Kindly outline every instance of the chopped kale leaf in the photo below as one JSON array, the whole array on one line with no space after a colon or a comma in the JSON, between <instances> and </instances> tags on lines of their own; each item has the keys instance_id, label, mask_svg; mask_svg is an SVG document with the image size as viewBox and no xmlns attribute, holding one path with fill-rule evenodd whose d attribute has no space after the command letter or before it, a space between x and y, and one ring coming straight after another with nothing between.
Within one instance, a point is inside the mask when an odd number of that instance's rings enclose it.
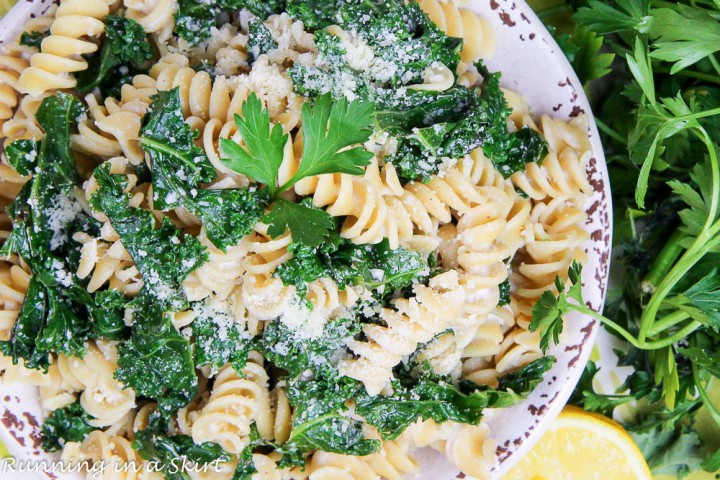
<instances>
[{"instance_id":1,"label":"chopped kale leaf","mask_svg":"<svg viewBox=\"0 0 720 480\"><path fill-rule=\"evenodd\" d=\"M516 171L524 169L528 162L541 162L547 152L547 144L537 132L526 128L510 133L506 123L510 112L500 87L499 74L491 74L481 62L475 66L485 79L480 92L458 85L441 92L404 89L399 96L397 86L421 82L424 70L431 64L411 62L401 68L401 79L378 77L373 68L372 74L351 68L341 40L321 31L317 33L319 54L326 66L312 67L297 64L288 71L297 92L312 97L329 93L336 99L350 94L348 85L352 85L352 95L377 104L374 116L375 130L396 136L398 142L397 153L388 160L396 166L402 181L428 181L437 174L445 159L461 158L480 146L506 178ZM389 14L378 17L370 15L370 23L358 29L359 35L373 50L376 57L397 65L394 56L408 48L411 52L422 51L424 57L441 62L453 70L457 64L457 48L462 44L444 43L444 39L450 39L436 29L414 3L407 6L389 7ZM392 32L398 43L382 47L388 32ZM416 46L418 31L424 32L420 38L433 39ZM346 21L354 26L359 20L351 14ZM340 16L349 7L341 6ZM326 21L335 22L334 17L328 17ZM432 49L432 54L420 47ZM303 7L306 14L310 7Z\"/></svg>"},{"instance_id":2,"label":"chopped kale leaf","mask_svg":"<svg viewBox=\"0 0 720 480\"><path fill-rule=\"evenodd\" d=\"M192 350L188 340L175 329L168 314L163 313L150 299L141 294L142 301L139 308L134 311L134 322L130 339L118 347L119 361L114 376L128 387L133 388L138 394L156 400L160 411L167 417L179 408L186 406L197 394L198 384Z\"/></svg>"},{"instance_id":3,"label":"chopped kale leaf","mask_svg":"<svg viewBox=\"0 0 720 480\"><path fill-rule=\"evenodd\" d=\"M116 290L104 290L96 293L92 302L88 301L90 316L92 321L93 337L115 340L121 340L126 339L129 335L129 330L124 321L124 314L128 301L120 291Z\"/></svg>"},{"instance_id":4,"label":"chopped kale leaf","mask_svg":"<svg viewBox=\"0 0 720 480\"><path fill-rule=\"evenodd\" d=\"M156 221L151 212L143 209L130 207L128 194L123 191L122 176L109 174L109 164L103 164L95 170L94 177L99 187L90 199L91 206L106 215L141 274L145 285L142 291L145 296L153 298L159 308L176 311L190 306L182 288L182 282L188 274L203 264L208 259L205 249L196 238L182 233L166 217L159 228L155 228Z\"/></svg>"},{"instance_id":5,"label":"chopped kale leaf","mask_svg":"<svg viewBox=\"0 0 720 480\"><path fill-rule=\"evenodd\" d=\"M279 368L287 371L292 378L305 374L316 377L325 376L332 376L336 371L329 359L338 351L348 338L352 337L360 332L360 326L356 321L339 319L328 323L320 337L311 339L299 339L294 331L280 321L273 321L267 325L260 343L262 352L267 359Z\"/></svg>"},{"instance_id":6,"label":"chopped kale leaf","mask_svg":"<svg viewBox=\"0 0 720 480\"><path fill-rule=\"evenodd\" d=\"M263 54L265 54L278 47L277 43L273 37L270 31L261 21L255 20L250 23L249 28L249 35L247 48L249 56L248 60L251 65Z\"/></svg>"},{"instance_id":7,"label":"chopped kale leaf","mask_svg":"<svg viewBox=\"0 0 720 480\"><path fill-rule=\"evenodd\" d=\"M415 375L408 375L404 366L398 366L400 379L394 382L392 395L369 396L364 391L360 392L356 400L356 411L365 418L368 423L379 430L384 439L390 440L395 438L419 418L424 420L432 419L439 423L447 421L455 421L468 424L478 424L485 408L500 408L512 405L520 401L541 382L544 374L552 365L555 360L551 357L545 357L531 363L519 371L502 378L498 388L477 385L470 382L462 382L459 388L453 385L450 379L433 374L431 368L427 368L417 380Z\"/></svg>"},{"instance_id":8,"label":"chopped kale leaf","mask_svg":"<svg viewBox=\"0 0 720 480\"><path fill-rule=\"evenodd\" d=\"M245 364L249 353L254 345L252 336L241 328L240 324L236 322L232 313L213 306L207 302L193 304L193 310L197 316L191 326L194 337L195 362L198 366L209 365L216 370L228 363L232 363L236 371L241 371Z\"/></svg>"},{"instance_id":9,"label":"chopped kale leaf","mask_svg":"<svg viewBox=\"0 0 720 480\"><path fill-rule=\"evenodd\" d=\"M292 243L287 250L294 256L279 266L274 273L287 285L295 285L299 295L305 296L308 284L319 278L332 278L341 290L348 285L365 284L368 288L381 292L381 296L390 296L396 291L409 286L420 278L426 276L429 272L427 261L420 254L401 247L392 250L387 239L377 244L367 245L355 245L349 240L341 238L334 230L323 243L317 247L312 247L299 243Z\"/></svg>"},{"instance_id":10,"label":"chopped kale leaf","mask_svg":"<svg viewBox=\"0 0 720 480\"><path fill-rule=\"evenodd\" d=\"M50 35L50 31L44 31L22 32L19 43L22 45L31 47L35 48L39 50L42 42L46 37Z\"/></svg>"},{"instance_id":11,"label":"chopped kale leaf","mask_svg":"<svg viewBox=\"0 0 720 480\"><path fill-rule=\"evenodd\" d=\"M106 36L102 49L98 55L91 56L88 69L77 74L78 80L77 91L82 92L88 92L98 86L105 96L119 96L120 87L135 74L142 71L140 67L148 61L153 58L153 51L143 27L135 21L129 18L109 15L105 19L105 32Z\"/></svg>"},{"instance_id":12,"label":"chopped kale leaf","mask_svg":"<svg viewBox=\"0 0 720 480\"><path fill-rule=\"evenodd\" d=\"M150 416L147 427L135 433L135 437L131 445L140 455L144 460L158 462L161 471L167 480L190 480L188 473L181 468L184 460L192 463L186 466L199 471L197 467L208 466L210 471L221 462L230 462L230 456L217 444L210 442L196 444L190 436L184 435L175 435L171 436L167 435L168 428L167 421L157 412L153 412Z\"/></svg>"},{"instance_id":13,"label":"chopped kale leaf","mask_svg":"<svg viewBox=\"0 0 720 480\"><path fill-rule=\"evenodd\" d=\"M42 447L44 451L51 452L62 450L63 446L68 442L79 442L83 440L87 434L96 429L88 423L93 419L84 409L78 401L67 406L53 411L45 421L42 430Z\"/></svg>"},{"instance_id":14,"label":"chopped kale leaf","mask_svg":"<svg viewBox=\"0 0 720 480\"><path fill-rule=\"evenodd\" d=\"M37 165L38 155L38 146L36 141L31 139L20 139L11 143L6 147L4 152L9 164L20 174L24 176L32 176Z\"/></svg>"},{"instance_id":15,"label":"chopped kale leaf","mask_svg":"<svg viewBox=\"0 0 720 480\"><path fill-rule=\"evenodd\" d=\"M192 46L196 46L211 37L211 29L219 27L224 14L246 8L255 15L263 19L273 14L281 13L285 5L284 0L180 0L178 9L175 15L175 33Z\"/></svg>"},{"instance_id":16,"label":"chopped kale leaf","mask_svg":"<svg viewBox=\"0 0 720 480\"><path fill-rule=\"evenodd\" d=\"M510 304L511 299L510 295L511 291L511 286L508 278L499 285L500 294L500 298L498 306L504 306Z\"/></svg>"},{"instance_id":17,"label":"chopped kale leaf","mask_svg":"<svg viewBox=\"0 0 720 480\"><path fill-rule=\"evenodd\" d=\"M97 233L100 225L85 213L76 197L80 183L74 160L69 148L71 128L83 113L80 103L71 95L59 93L42 101L35 117L47 135L38 143L25 140L11 144L7 149L8 161L23 174L32 174L33 178L26 183L8 210L13 222L12 230L2 249L2 254L18 254L30 268L32 275L29 289L8 341L0 342L0 350L17 362L22 359L26 367L38 369L48 368L50 353L65 353L69 355L82 355L84 351L83 343L91 332L86 320L92 302L83 302L84 285L76 275L79 258L78 249L71 238L75 232Z\"/></svg>"},{"instance_id":18,"label":"chopped kale leaf","mask_svg":"<svg viewBox=\"0 0 720 480\"><path fill-rule=\"evenodd\" d=\"M366 455L377 450L379 443L375 440L369 440L364 437L361 421L344 416L347 401L353 398L362 387L359 383L346 377L340 378L332 360L347 338L359 334L360 324L351 320L336 320L327 324L321 337L313 339L298 339L294 331L278 321L270 322L264 332L260 343L262 352L267 359L290 375L287 386L288 401L296 409L290 438L284 445L274 445L276 451L283 454L281 466L303 465L307 455L315 450L358 455Z\"/></svg>"},{"instance_id":19,"label":"chopped kale leaf","mask_svg":"<svg viewBox=\"0 0 720 480\"><path fill-rule=\"evenodd\" d=\"M380 446L380 441L366 438L362 421L343 414L347 409L345 404L356 395L359 386L357 382L344 377L339 379L327 381L322 379L307 381L296 379L288 381L287 394L289 402L295 409L295 416L292 429L288 441L276 450L283 454L280 464L281 467L294 465L303 466L307 455L317 450L350 455L365 456L377 451Z\"/></svg>"}]
</instances>

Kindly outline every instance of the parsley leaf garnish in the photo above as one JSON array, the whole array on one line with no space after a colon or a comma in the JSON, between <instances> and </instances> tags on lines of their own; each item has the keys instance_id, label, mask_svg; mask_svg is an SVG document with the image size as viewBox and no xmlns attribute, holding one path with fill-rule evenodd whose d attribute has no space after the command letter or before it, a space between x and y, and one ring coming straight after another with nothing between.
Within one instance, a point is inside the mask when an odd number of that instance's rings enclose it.
<instances>
[{"instance_id":1,"label":"parsley leaf garnish","mask_svg":"<svg viewBox=\"0 0 720 480\"><path fill-rule=\"evenodd\" d=\"M296 173L283 185L278 185L278 172L283 161L288 135L284 133L281 125L272 125L269 114L263 107L258 97L253 92L243 106L243 116L236 115L235 120L247 148L227 139L221 139L221 148L226 157L222 161L227 167L266 186L274 202L271 210L262 220L270 225L269 234L274 237L282 235L289 228L294 240L310 246L318 246L334 226L330 215L323 211L304 204L296 204L276 197L300 180L310 176L332 173L362 174L364 166L369 164L372 154L361 147L346 148L367 141L371 133L371 116L374 107L373 103L359 101L349 102L345 99L334 101L328 94L317 98L313 105L306 103L302 110L303 153L301 162Z\"/></svg>"},{"instance_id":2,"label":"parsley leaf garnish","mask_svg":"<svg viewBox=\"0 0 720 480\"><path fill-rule=\"evenodd\" d=\"M705 10L678 3L674 8L661 8L654 10L649 34L652 38L656 38L655 49L649 56L669 62L676 62L669 71L674 74L717 52L720 48L720 23Z\"/></svg>"},{"instance_id":3,"label":"parsley leaf garnish","mask_svg":"<svg viewBox=\"0 0 720 480\"><path fill-rule=\"evenodd\" d=\"M267 186L272 196L277 192L277 175L284 157L284 151L288 138L280 124L273 126L270 120L269 112L263 108L260 100L253 92L242 106L242 116L236 114L235 122L247 147L247 150L232 140L226 139L220 139L221 149L229 158L222 161L226 166L236 172L247 176Z\"/></svg>"},{"instance_id":4,"label":"parsley leaf garnish","mask_svg":"<svg viewBox=\"0 0 720 480\"><path fill-rule=\"evenodd\" d=\"M263 217L263 221L269 225L268 233L274 238L284 234L289 228L295 241L308 246L316 246L321 244L334 224L331 216L323 210L301 203L299 204L282 199L278 199L274 204L270 213Z\"/></svg>"},{"instance_id":5,"label":"parsley leaf garnish","mask_svg":"<svg viewBox=\"0 0 720 480\"><path fill-rule=\"evenodd\" d=\"M367 141L372 132L370 128L374 105L369 102L357 101L349 102L344 98L334 102L329 94L317 98L312 106L308 103L303 105L302 116L303 148L302 159L297 172L287 184L281 187L281 191L287 190L291 185L305 177L331 173L345 173L353 175L363 175L363 167L368 165L373 155L361 147L342 150L346 147Z\"/></svg>"},{"instance_id":6,"label":"parsley leaf garnish","mask_svg":"<svg viewBox=\"0 0 720 480\"><path fill-rule=\"evenodd\" d=\"M571 304L567 301L568 297L583 305L582 293L580 280L582 267L577 262L573 262L568 272L571 287L565 293L565 285L558 276L555 281L555 286L558 292L557 297L550 291L545 291L535 305L533 309L533 318L529 326L530 332L540 331L540 346L544 352L549 348L551 339L556 345L563 330L563 318L570 309Z\"/></svg>"},{"instance_id":7,"label":"parsley leaf garnish","mask_svg":"<svg viewBox=\"0 0 720 480\"><path fill-rule=\"evenodd\" d=\"M200 147L195 146L196 134L184 120L178 88L155 95L144 120L141 132L141 145L152 161L153 207L164 211L181 206L199 217L206 229L207 236L220 250L235 245L250 232L258 219L262 215L267 202L265 193L243 189L203 189L201 184L210 182L216 178L216 171Z\"/></svg>"}]
</instances>

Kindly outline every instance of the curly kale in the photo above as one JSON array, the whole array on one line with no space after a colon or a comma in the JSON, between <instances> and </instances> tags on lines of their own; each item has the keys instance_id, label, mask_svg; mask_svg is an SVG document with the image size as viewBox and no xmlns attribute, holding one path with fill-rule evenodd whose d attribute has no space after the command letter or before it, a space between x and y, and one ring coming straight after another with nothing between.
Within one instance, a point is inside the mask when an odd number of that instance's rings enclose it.
<instances>
[{"instance_id":1,"label":"curly kale","mask_svg":"<svg viewBox=\"0 0 720 480\"><path fill-rule=\"evenodd\" d=\"M249 26L249 32L247 48L248 52L248 60L251 65L263 54L267 53L272 50L277 48L278 46L269 29L260 21L254 19Z\"/></svg>"},{"instance_id":2,"label":"curly kale","mask_svg":"<svg viewBox=\"0 0 720 480\"><path fill-rule=\"evenodd\" d=\"M133 75L142 71L140 67L154 57L152 47L147 39L147 35L142 26L132 19L110 15L105 18L105 40L99 54L90 57L89 68L77 74L78 84L76 89L80 92L88 92L98 86L104 96L119 96L120 87L131 80Z\"/></svg>"},{"instance_id":3,"label":"curly kale","mask_svg":"<svg viewBox=\"0 0 720 480\"><path fill-rule=\"evenodd\" d=\"M219 27L224 14L230 13L241 9L246 8L261 19L265 19L269 16L283 11L285 4L284 0L180 0L178 9L175 15L175 33L192 46L196 46L211 37L211 29Z\"/></svg>"},{"instance_id":4,"label":"curly kale","mask_svg":"<svg viewBox=\"0 0 720 480\"><path fill-rule=\"evenodd\" d=\"M145 460L152 462L157 462L158 470L169 480L190 480L190 477L183 467L196 468L206 466L211 471L218 466L219 462L230 462L230 457L218 444L211 442L195 443L189 435L167 435L168 427L167 420L155 411L150 416L146 427L136 432L131 446Z\"/></svg>"},{"instance_id":5,"label":"curly kale","mask_svg":"<svg viewBox=\"0 0 720 480\"><path fill-rule=\"evenodd\" d=\"M0 351L17 362L22 359L27 368L47 369L51 352L72 355L81 355L85 352L83 342L92 336L90 319L95 305L95 296L87 292L85 284L75 273L79 264L79 249L71 238L75 232L84 232L95 236L99 231L99 224L85 213L76 195L81 182L69 147L71 129L84 112L79 102L71 95L59 93L42 101L35 117L47 135L38 143L26 139L7 146L6 155L9 163L22 175L33 175L7 210L13 222L12 230L2 249L3 255L18 254L30 268L32 277L22 308L8 340L0 342Z\"/></svg>"},{"instance_id":6,"label":"curly kale","mask_svg":"<svg viewBox=\"0 0 720 480\"><path fill-rule=\"evenodd\" d=\"M85 436L96 428L89 423L93 418L84 409L78 401L67 406L53 411L45 421L42 428L42 446L44 451L51 452L62 450L63 446L68 442L78 442L84 440Z\"/></svg>"},{"instance_id":7,"label":"curly kale","mask_svg":"<svg viewBox=\"0 0 720 480\"><path fill-rule=\"evenodd\" d=\"M373 67L351 68L342 40L323 30L316 32L316 45L325 65L312 67L296 64L288 72L298 93L312 97L329 93L336 99L351 95L376 103L374 130L397 137L397 153L389 159L398 169L402 181L430 181L448 159L460 158L481 147L504 177L524 168L527 163L541 161L547 152L547 145L539 134L527 128L512 133L507 130L507 119L510 113L499 84L499 74L492 74L479 62L476 67L485 79L480 91L457 85L442 92L398 88L422 82L424 73L437 61L454 71L459 61L459 51L463 42L447 36L432 23L416 4L405 5L400 2L386 2L381 5L365 2L344 1L327 10L333 2L313 2L297 6L296 16L319 26L337 22L355 32L374 52Z\"/></svg>"},{"instance_id":8,"label":"curly kale","mask_svg":"<svg viewBox=\"0 0 720 480\"><path fill-rule=\"evenodd\" d=\"M459 63L462 40L448 36L432 23L416 3L405 4L397 0L376 3L356 0L306 2L292 1L288 3L288 13L302 20L307 28L318 30L332 24L339 24L348 31L354 31L374 52L373 67L362 70L353 69L348 63L344 54L339 54L338 47L339 40L330 40L326 32L316 31L319 53L329 64L324 67L307 67L297 64L288 71L300 93L316 95L332 92L334 96L342 95L349 88L359 97L374 101L377 94L374 90L390 87L395 87L422 82L425 70L438 61L454 71Z\"/></svg>"},{"instance_id":9,"label":"curly kale","mask_svg":"<svg viewBox=\"0 0 720 480\"><path fill-rule=\"evenodd\" d=\"M239 373L245 365L249 352L254 346L253 337L242 329L241 325L237 322L231 313L218 308L206 301L193 304L193 311L196 317L191 326L194 338L194 345L195 361L198 366L210 365L215 371L230 362Z\"/></svg>"},{"instance_id":10,"label":"curly kale","mask_svg":"<svg viewBox=\"0 0 720 480\"><path fill-rule=\"evenodd\" d=\"M304 297L307 292L307 285L318 278L332 278L342 291L349 285L363 284L374 290L380 289L386 295L390 295L394 292L410 285L415 281L429 273L428 262L420 254L401 247L392 250L387 239L377 244L369 245L355 245L349 240L341 238L337 232L333 232L319 247L310 247L301 243L292 243L287 250L294 256L276 269L275 275L282 279L284 284L296 286L299 295Z\"/></svg>"},{"instance_id":11,"label":"curly kale","mask_svg":"<svg viewBox=\"0 0 720 480\"><path fill-rule=\"evenodd\" d=\"M31 47L35 48L39 50L42 42L46 37L50 35L50 31L44 31L22 32L19 43L22 45Z\"/></svg>"},{"instance_id":12,"label":"curly kale","mask_svg":"<svg viewBox=\"0 0 720 480\"><path fill-rule=\"evenodd\" d=\"M272 445L276 451L283 454L281 466L303 465L307 455L316 450L356 455L366 455L379 449L379 441L365 438L361 422L344 414L347 410L346 402L355 397L362 386L354 380L340 376L332 360L347 338L359 334L360 326L356 321L339 319L326 324L323 334L315 338L298 338L298 334L279 321L271 322L266 329L260 342L260 348L266 358L280 368L288 372L287 393L288 400L295 410L292 429L288 441L281 445Z\"/></svg>"},{"instance_id":13,"label":"curly kale","mask_svg":"<svg viewBox=\"0 0 720 480\"><path fill-rule=\"evenodd\" d=\"M158 308L168 310L179 310L190 306L182 288L182 282L188 274L203 264L208 259L205 249L196 238L181 232L166 217L159 228L155 228L156 220L150 211L131 207L129 203L129 195L123 191L123 176L110 174L110 165L106 163L95 169L94 176L99 188L90 198L90 202L94 209L105 214L141 273L144 283L142 298L149 297ZM136 298L135 303L141 303Z\"/></svg>"},{"instance_id":14,"label":"curly kale","mask_svg":"<svg viewBox=\"0 0 720 480\"><path fill-rule=\"evenodd\" d=\"M179 408L186 406L198 393L198 384L192 350L187 338L180 334L172 324L170 316L145 299L145 302L134 311L134 322L130 339L118 348L119 360L114 376L128 387L132 388L140 395L151 398L157 401L160 412L167 417Z\"/></svg>"},{"instance_id":15,"label":"curly kale","mask_svg":"<svg viewBox=\"0 0 720 480\"><path fill-rule=\"evenodd\" d=\"M481 62L475 65L485 79L479 91L457 86L453 87L437 98L431 98L437 94L427 95L424 91L412 94L419 99L424 99L426 103L410 103L410 110L403 109L387 112L379 112L378 124L391 133L412 131L407 135L398 137L398 152L390 160L397 166L401 177L408 181L418 180L429 181L438 173L440 165L447 159L460 158L480 147L504 177L508 177L517 171L524 170L526 163L542 161L547 153L547 143L536 131L526 128L510 133L507 127L507 119L511 113L500 87L500 75L488 71ZM423 123L419 123L416 119L422 119Z\"/></svg>"},{"instance_id":16,"label":"curly kale","mask_svg":"<svg viewBox=\"0 0 720 480\"><path fill-rule=\"evenodd\" d=\"M399 379L393 382L393 394L385 395L370 396L361 391L356 399L356 411L371 425L377 428L385 440L392 440L418 419L432 419L437 422L454 421L467 424L476 424L481 420L484 409L508 407L521 401L542 381L544 373L550 369L554 362L554 357L544 357L529 364L517 372L503 376L497 388L477 385L464 380L458 387L454 386L450 378L435 375L429 367L419 375L407 375L412 369L402 365L397 368Z\"/></svg>"}]
</instances>

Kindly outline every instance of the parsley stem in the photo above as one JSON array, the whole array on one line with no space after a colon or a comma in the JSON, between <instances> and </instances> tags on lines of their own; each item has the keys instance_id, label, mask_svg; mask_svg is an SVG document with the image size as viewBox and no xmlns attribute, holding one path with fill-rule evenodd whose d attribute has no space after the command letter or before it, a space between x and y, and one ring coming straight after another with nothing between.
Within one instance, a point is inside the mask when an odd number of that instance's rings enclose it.
<instances>
[{"instance_id":1,"label":"parsley stem","mask_svg":"<svg viewBox=\"0 0 720 480\"><path fill-rule=\"evenodd\" d=\"M720 78L716 75L709 74L695 71L691 70L683 70L673 74L673 75L686 77L693 78L710 82L717 84L720 84ZM659 68L655 70L657 73L670 74L670 69L665 69Z\"/></svg>"},{"instance_id":2,"label":"parsley stem","mask_svg":"<svg viewBox=\"0 0 720 480\"><path fill-rule=\"evenodd\" d=\"M707 221L705 227L709 229L716 219L718 211L718 204L720 201L720 164L718 160L717 151L714 144L705 129L701 127L702 140L705 144L708 151L711 167L713 191L710 209Z\"/></svg>"},{"instance_id":3,"label":"parsley stem","mask_svg":"<svg viewBox=\"0 0 720 480\"><path fill-rule=\"evenodd\" d=\"M596 118L595 120L598 127L600 131L604 133L613 139L624 145L628 140L621 135L616 131L600 120Z\"/></svg>"},{"instance_id":4,"label":"parsley stem","mask_svg":"<svg viewBox=\"0 0 720 480\"><path fill-rule=\"evenodd\" d=\"M717 242L711 242L707 230L703 230L690 247L670 270L657 287L641 316L640 325L640 330L638 338L640 344L644 345L649 333L650 329L657 317L657 313L662 303L675 285Z\"/></svg>"},{"instance_id":5,"label":"parsley stem","mask_svg":"<svg viewBox=\"0 0 720 480\"><path fill-rule=\"evenodd\" d=\"M689 335L698 328L702 326L702 324L696 321L692 321L669 337L665 337L657 340L646 342L640 342L640 348L647 350L655 350L671 346Z\"/></svg>"},{"instance_id":6,"label":"parsley stem","mask_svg":"<svg viewBox=\"0 0 720 480\"><path fill-rule=\"evenodd\" d=\"M709 117L717 115L720 115L720 108L715 108L700 112L674 117L674 122L680 122Z\"/></svg>"},{"instance_id":7,"label":"parsley stem","mask_svg":"<svg viewBox=\"0 0 720 480\"><path fill-rule=\"evenodd\" d=\"M706 390L702 384L702 380L700 372L696 363L692 363L692 367L694 383L703 402L708 411L717 424L720 425L720 411L714 404L710 398Z\"/></svg>"},{"instance_id":8,"label":"parsley stem","mask_svg":"<svg viewBox=\"0 0 720 480\"><path fill-rule=\"evenodd\" d=\"M595 311L583 305L577 305L569 303L568 305L569 309L588 315L594 318L623 337L627 341L636 348L640 348L637 339L629 332L614 321Z\"/></svg>"},{"instance_id":9,"label":"parsley stem","mask_svg":"<svg viewBox=\"0 0 720 480\"><path fill-rule=\"evenodd\" d=\"M675 311L667 315L658 321L654 322L648 332L649 336L655 336L689 318L689 315L685 312L681 310L675 310Z\"/></svg>"},{"instance_id":10,"label":"parsley stem","mask_svg":"<svg viewBox=\"0 0 720 480\"><path fill-rule=\"evenodd\" d=\"M643 284L648 286L654 290L660 282L670 270L684 249L681 245L681 241L686 235L678 229L671 236L659 254L657 259L652 266L651 269L644 279Z\"/></svg>"},{"instance_id":11,"label":"parsley stem","mask_svg":"<svg viewBox=\"0 0 720 480\"><path fill-rule=\"evenodd\" d=\"M667 273L659 283L649 302L642 314L640 322L640 331L638 337L640 344L644 343L656 318L660 306L677 282L711 249L718 244L717 231L720 227L720 222L716 222L720 197L720 165L715 147L705 129L699 127L696 132L707 148L711 166L712 186L712 194L708 211L708 216L702 230L687 250Z\"/></svg>"}]
</instances>

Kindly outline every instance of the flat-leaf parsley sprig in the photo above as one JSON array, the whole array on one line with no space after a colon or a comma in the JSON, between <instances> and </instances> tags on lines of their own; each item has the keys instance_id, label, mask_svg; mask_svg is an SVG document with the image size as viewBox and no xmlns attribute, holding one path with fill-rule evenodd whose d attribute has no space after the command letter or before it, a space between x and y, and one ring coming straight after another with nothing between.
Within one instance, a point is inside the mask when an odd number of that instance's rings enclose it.
<instances>
[{"instance_id":1,"label":"flat-leaf parsley sprig","mask_svg":"<svg viewBox=\"0 0 720 480\"><path fill-rule=\"evenodd\" d=\"M263 108L260 100L253 92L242 106L242 116L236 114L235 120L246 147L228 139L221 139L221 148L226 158L221 160L225 166L266 186L273 202L270 211L261 219L270 226L268 233L273 237L279 237L289 228L294 241L310 246L318 246L335 225L328 213L303 203L294 203L278 197L303 178L322 174L343 173L354 175L362 175L373 154L356 145L366 142L372 133L371 127L374 104L370 102L358 101L349 102L345 99L334 101L329 94L318 97L313 104L307 102L302 109L302 124L303 146L302 157L296 173L286 182L281 185L278 181L278 174L285 157L285 149L289 138L280 124L273 125L267 110Z\"/></svg>"}]
</instances>

